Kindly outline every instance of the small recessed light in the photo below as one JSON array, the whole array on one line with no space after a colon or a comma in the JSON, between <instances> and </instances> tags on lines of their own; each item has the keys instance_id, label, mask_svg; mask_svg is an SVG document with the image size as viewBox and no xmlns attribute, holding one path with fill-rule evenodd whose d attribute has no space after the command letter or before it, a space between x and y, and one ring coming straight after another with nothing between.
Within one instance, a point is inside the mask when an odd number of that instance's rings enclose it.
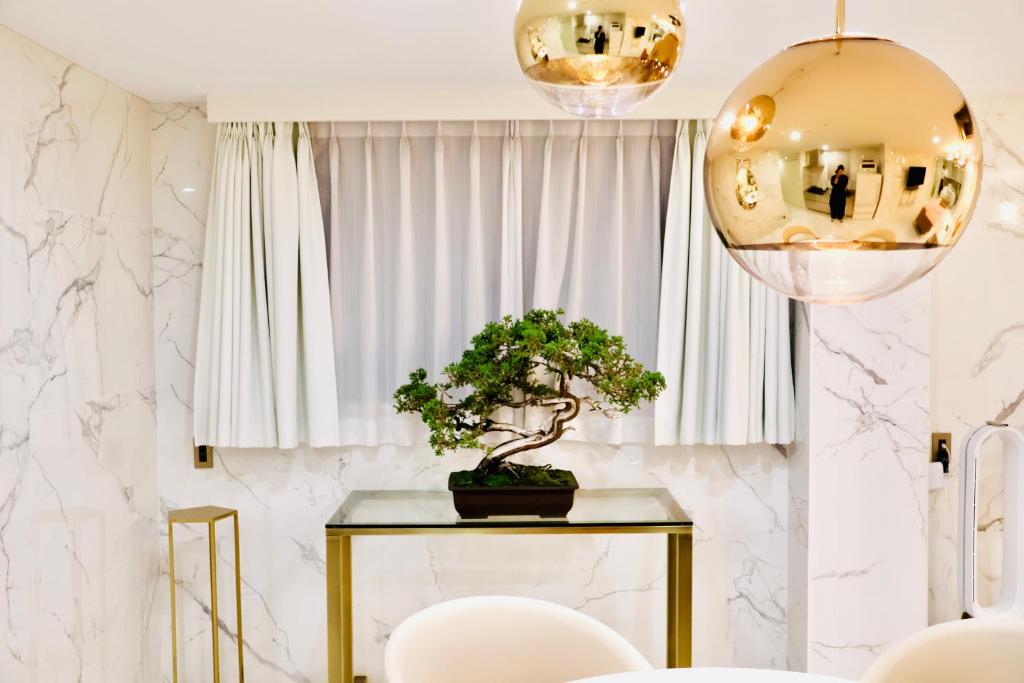
<instances>
[{"instance_id":1,"label":"small recessed light","mask_svg":"<svg viewBox=\"0 0 1024 683\"><path fill-rule=\"evenodd\" d=\"M182 192L186 193L190 193L195 192L195 188L191 187L182 187Z\"/></svg>"},{"instance_id":2,"label":"small recessed light","mask_svg":"<svg viewBox=\"0 0 1024 683\"><path fill-rule=\"evenodd\" d=\"M829 149L829 145L825 144L824 143L821 147L822 150L824 151L828 151Z\"/></svg>"},{"instance_id":3,"label":"small recessed light","mask_svg":"<svg viewBox=\"0 0 1024 683\"><path fill-rule=\"evenodd\" d=\"M792 131L789 136L792 141L798 141L802 138L802 134L798 131Z\"/></svg>"},{"instance_id":4,"label":"small recessed light","mask_svg":"<svg viewBox=\"0 0 1024 683\"><path fill-rule=\"evenodd\" d=\"M941 140L940 136L935 135L937 136L933 136L932 141L933 144L940 144Z\"/></svg>"},{"instance_id":5,"label":"small recessed light","mask_svg":"<svg viewBox=\"0 0 1024 683\"><path fill-rule=\"evenodd\" d=\"M574 0L570 0L567 4L567 8L570 10L576 10L577 8L577 4Z\"/></svg>"},{"instance_id":6,"label":"small recessed light","mask_svg":"<svg viewBox=\"0 0 1024 683\"><path fill-rule=\"evenodd\" d=\"M590 16L591 14L592 16L592 10L588 10L590 9L586 10L586 15Z\"/></svg>"}]
</instances>

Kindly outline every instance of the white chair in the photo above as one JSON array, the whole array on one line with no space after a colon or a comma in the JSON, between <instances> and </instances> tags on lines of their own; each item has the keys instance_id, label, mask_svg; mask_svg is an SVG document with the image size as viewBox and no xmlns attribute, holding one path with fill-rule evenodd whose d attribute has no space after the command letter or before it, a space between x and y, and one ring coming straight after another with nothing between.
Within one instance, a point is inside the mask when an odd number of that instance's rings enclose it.
<instances>
[{"instance_id":1,"label":"white chair","mask_svg":"<svg viewBox=\"0 0 1024 683\"><path fill-rule=\"evenodd\" d=\"M601 674L652 670L651 665L630 643L609 627L570 608L539 600L514 597L488 596L459 599L431 606L409 617L394 630L386 647L385 665L388 683L560 683Z\"/></svg>"},{"instance_id":2,"label":"white chair","mask_svg":"<svg viewBox=\"0 0 1024 683\"><path fill-rule=\"evenodd\" d=\"M1021 683L1024 679L1024 620L1004 617L972 619L941 624L924 630L899 643L880 657L864 676L863 683Z\"/></svg>"}]
</instances>

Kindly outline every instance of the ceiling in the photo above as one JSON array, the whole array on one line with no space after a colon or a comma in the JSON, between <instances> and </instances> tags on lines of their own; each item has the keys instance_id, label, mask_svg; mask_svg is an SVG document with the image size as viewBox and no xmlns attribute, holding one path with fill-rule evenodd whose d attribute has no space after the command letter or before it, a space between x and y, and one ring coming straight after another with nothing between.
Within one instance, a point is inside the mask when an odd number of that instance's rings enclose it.
<instances>
[{"instance_id":1,"label":"ceiling","mask_svg":"<svg viewBox=\"0 0 1024 683\"><path fill-rule=\"evenodd\" d=\"M518 72L511 36L516 0L0 0L0 23L151 101L201 101L213 93L307 89L363 90L517 88L529 92ZM923 53L944 68L969 95L1024 94L1024 3L1020 0L849 0L847 14L848 30L890 36ZM678 76L666 87L681 94L691 91L727 92L751 68L787 44L831 32L833 7L829 0L686 0L687 42Z\"/></svg>"}]
</instances>

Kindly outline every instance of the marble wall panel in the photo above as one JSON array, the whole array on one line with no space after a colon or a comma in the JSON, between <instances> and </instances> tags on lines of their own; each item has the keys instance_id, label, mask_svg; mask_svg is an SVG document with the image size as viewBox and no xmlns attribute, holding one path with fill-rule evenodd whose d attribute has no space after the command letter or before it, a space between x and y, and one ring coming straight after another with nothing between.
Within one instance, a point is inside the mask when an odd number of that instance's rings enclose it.
<instances>
[{"instance_id":1,"label":"marble wall panel","mask_svg":"<svg viewBox=\"0 0 1024 683\"><path fill-rule=\"evenodd\" d=\"M149 191L149 124L147 103L0 26L0 263L0 642L0 679L14 683L34 681L153 681L158 667L154 611L159 563L155 439L156 411L152 328L152 236Z\"/></svg>"}]
</instances>

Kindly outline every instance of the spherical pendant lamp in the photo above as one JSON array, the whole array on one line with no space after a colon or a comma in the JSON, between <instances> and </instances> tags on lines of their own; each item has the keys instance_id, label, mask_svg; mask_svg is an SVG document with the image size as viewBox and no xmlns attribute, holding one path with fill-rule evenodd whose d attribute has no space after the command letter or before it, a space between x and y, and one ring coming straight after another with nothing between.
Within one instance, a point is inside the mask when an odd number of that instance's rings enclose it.
<instances>
[{"instance_id":1,"label":"spherical pendant lamp","mask_svg":"<svg viewBox=\"0 0 1024 683\"><path fill-rule=\"evenodd\" d=\"M835 35L790 46L752 72L728 98L706 140L705 193L712 221L730 254L754 277L793 298L814 303L855 303L882 297L925 275L951 250L967 226L980 191L983 147L979 128L961 91L941 69L918 53L886 39L844 33L844 5L839 0Z\"/></svg>"},{"instance_id":2,"label":"spherical pendant lamp","mask_svg":"<svg viewBox=\"0 0 1024 683\"><path fill-rule=\"evenodd\" d=\"M615 117L633 109L656 92L673 73L681 55L686 34L680 0L520 0L514 27L515 47L523 73L545 98L574 115L589 118Z\"/></svg>"}]
</instances>

